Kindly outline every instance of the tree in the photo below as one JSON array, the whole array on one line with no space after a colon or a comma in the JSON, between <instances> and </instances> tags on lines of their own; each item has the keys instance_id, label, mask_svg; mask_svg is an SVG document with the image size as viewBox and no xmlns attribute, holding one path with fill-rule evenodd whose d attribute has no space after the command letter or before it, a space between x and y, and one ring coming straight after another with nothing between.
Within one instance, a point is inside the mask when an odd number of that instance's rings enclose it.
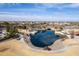
<instances>
[{"instance_id":1,"label":"tree","mask_svg":"<svg viewBox=\"0 0 79 59\"><path fill-rule=\"evenodd\" d=\"M13 25L15 24L11 24L7 22L2 23L6 26L6 29L8 33L7 36L10 37L15 35L18 31L16 28L17 27Z\"/></svg>"},{"instance_id":2,"label":"tree","mask_svg":"<svg viewBox=\"0 0 79 59\"><path fill-rule=\"evenodd\" d=\"M9 33L10 28L10 24L7 22L2 23L6 26L7 33L8 31Z\"/></svg>"}]
</instances>

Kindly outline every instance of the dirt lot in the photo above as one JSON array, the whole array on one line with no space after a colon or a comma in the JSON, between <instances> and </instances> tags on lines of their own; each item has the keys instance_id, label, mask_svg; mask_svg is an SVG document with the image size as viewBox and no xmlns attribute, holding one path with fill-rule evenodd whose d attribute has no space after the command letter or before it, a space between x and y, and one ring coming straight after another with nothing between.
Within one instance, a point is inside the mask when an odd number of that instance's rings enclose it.
<instances>
[{"instance_id":1,"label":"dirt lot","mask_svg":"<svg viewBox=\"0 0 79 59\"><path fill-rule=\"evenodd\" d=\"M71 46L64 51L59 53L55 53L41 52L34 51L30 49L29 49L27 44L19 41L19 40L12 39L14 40L9 40L2 42L0 42L0 55L3 56L50 56L48 55L53 56L71 56L75 55L73 56L77 55L78 57L79 53L79 41L74 40L70 39L68 39L63 42L66 46Z\"/></svg>"}]
</instances>

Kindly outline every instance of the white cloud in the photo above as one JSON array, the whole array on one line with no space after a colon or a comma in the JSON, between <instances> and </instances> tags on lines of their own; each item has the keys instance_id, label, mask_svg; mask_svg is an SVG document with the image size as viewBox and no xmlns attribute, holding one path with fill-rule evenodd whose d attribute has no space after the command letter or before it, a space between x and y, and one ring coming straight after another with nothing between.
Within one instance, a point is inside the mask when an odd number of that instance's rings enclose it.
<instances>
[{"instance_id":1,"label":"white cloud","mask_svg":"<svg viewBox=\"0 0 79 59\"><path fill-rule=\"evenodd\" d=\"M79 3L68 3L70 4L64 3L43 3L43 5L42 3L40 7L39 4L36 4L36 7L39 8L47 9L48 8L54 8L54 7L60 10L68 7L71 8L79 7Z\"/></svg>"},{"instance_id":2,"label":"white cloud","mask_svg":"<svg viewBox=\"0 0 79 59\"><path fill-rule=\"evenodd\" d=\"M58 8L56 9L61 10L68 7L71 8L79 7L79 3L68 3L70 4L64 3L46 3L38 4L39 3L35 4L35 7L40 9L44 9L53 8Z\"/></svg>"},{"instance_id":3,"label":"white cloud","mask_svg":"<svg viewBox=\"0 0 79 59\"><path fill-rule=\"evenodd\" d=\"M68 6L70 7L79 7L79 3L73 3Z\"/></svg>"},{"instance_id":4,"label":"white cloud","mask_svg":"<svg viewBox=\"0 0 79 59\"><path fill-rule=\"evenodd\" d=\"M18 10L18 9L15 9L15 11L19 11L19 13L18 12L0 12L0 22L1 20L12 20L12 21L16 20L16 21L19 20L19 21L27 20L28 21L30 20L30 21L37 21L40 20L40 21L70 21L73 20L74 22L75 20L78 21L79 18L79 15L75 15L75 16L74 15L64 14L65 13L59 12L59 11L56 11L55 14L49 15L49 16L46 16L46 14L44 14L44 16L41 15L40 11L45 12L47 8L52 8L55 7L61 10L62 9L66 8L66 7L69 7L69 8L75 8L75 7L79 7L79 4L72 3L72 4L65 4L64 6L63 4L43 4L38 6L38 4L35 5L36 8L33 8L33 9L20 9ZM38 11L40 13L40 16L38 15L38 13L35 15L30 14L30 12L34 11L35 12ZM23 12L21 12L22 10ZM25 11L26 11L26 14ZM62 5L60 6L60 5ZM41 9L41 8L43 8ZM16 15L16 14L18 14ZM20 14L22 14L20 15ZM48 12L48 11L47 12ZM24 13L23 12L24 12ZM24 15L23 15L24 14ZM30 14L30 15L29 14Z\"/></svg>"},{"instance_id":5,"label":"white cloud","mask_svg":"<svg viewBox=\"0 0 79 59\"><path fill-rule=\"evenodd\" d=\"M0 21L78 21L79 17L78 19L79 15L78 16L74 16L74 17L70 15L66 15L60 14L59 15L55 15L51 16L53 15L49 16L47 16L43 15L45 16L32 15L27 15L23 16L17 15L0 15Z\"/></svg>"},{"instance_id":6,"label":"white cloud","mask_svg":"<svg viewBox=\"0 0 79 59\"><path fill-rule=\"evenodd\" d=\"M39 3L35 4L36 9L37 8L41 8L43 9L55 7L57 6L54 6L58 4L48 3L37 4Z\"/></svg>"}]
</instances>

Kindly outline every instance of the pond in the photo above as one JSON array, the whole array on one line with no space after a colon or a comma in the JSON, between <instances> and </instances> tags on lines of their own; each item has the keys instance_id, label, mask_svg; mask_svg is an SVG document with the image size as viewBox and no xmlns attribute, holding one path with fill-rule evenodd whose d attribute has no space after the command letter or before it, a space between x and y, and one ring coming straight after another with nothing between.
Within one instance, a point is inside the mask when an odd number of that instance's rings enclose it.
<instances>
[{"instance_id":1,"label":"pond","mask_svg":"<svg viewBox=\"0 0 79 59\"><path fill-rule=\"evenodd\" d=\"M52 45L54 42L60 38L58 34L57 36L54 31L50 30L39 30L41 31L37 31L34 35L30 35L31 39L30 39L32 44L37 47L44 47Z\"/></svg>"}]
</instances>

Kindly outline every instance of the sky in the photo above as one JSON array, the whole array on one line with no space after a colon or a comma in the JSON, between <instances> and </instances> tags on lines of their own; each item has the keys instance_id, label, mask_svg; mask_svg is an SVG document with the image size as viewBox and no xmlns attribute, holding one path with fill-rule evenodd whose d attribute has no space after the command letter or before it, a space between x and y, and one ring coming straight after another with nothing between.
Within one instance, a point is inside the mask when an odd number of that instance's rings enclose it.
<instances>
[{"instance_id":1,"label":"sky","mask_svg":"<svg viewBox=\"0 0 79 59\"><path fill-rule=\"evenodd\" d=\"M0 21L79 21L79 4L77 3L0 3Z\"/></svg>"}]
</instances>

